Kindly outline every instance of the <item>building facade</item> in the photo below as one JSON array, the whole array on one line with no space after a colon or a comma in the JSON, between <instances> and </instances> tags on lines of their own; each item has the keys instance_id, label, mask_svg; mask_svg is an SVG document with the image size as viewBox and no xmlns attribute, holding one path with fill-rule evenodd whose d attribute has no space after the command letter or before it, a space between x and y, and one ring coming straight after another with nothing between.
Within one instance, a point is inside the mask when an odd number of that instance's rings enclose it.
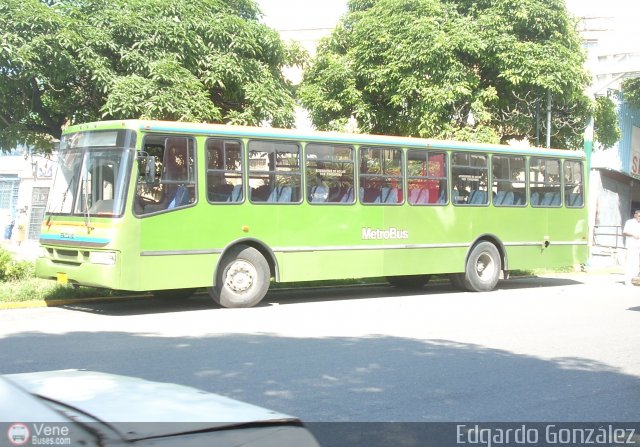
<instances>
[{"instance_id":1,"label":"building facade","mask_svg":"<svg viewBox=\"0 0 640 447\"><path fill-rule=\"evenodd\" d=\"M640 16L632 2L625 0L612 0L606 4L602 2L587 2L580 0L567 0L568 9L579 19L578 25L587 53L586 67L593 77L590 93L593 97L606 96L614 100L618 107L618 115L621 137L617 144L610 148L594 146L591 158L591 168L589 194L590 225L592 236L592 260L617 263L623 262L625 254L622 230L625 221L632 216L634 209L640 209L640 111L626 103L620 91L623 81L628 78L640 76L640 43L637 39L637 22Z\"/></svg>"},{"instance_id":2,"label":"building facade","mask_svg":"<svg viewBox=\"0 0 640 447\"><path fill-rule=\"evenodd\" d=\"M55 157L30 154L25 150L15 150L10 153L0 153L0 233L4 239L6 226L17 218L20 210L26 209L28 225L25 236L27 240L37 240L39 236L41 223L43 218L47 200L55 172ZM17 233L15 228L11 239L15 239Z\"/></svg>"}]
</instances>

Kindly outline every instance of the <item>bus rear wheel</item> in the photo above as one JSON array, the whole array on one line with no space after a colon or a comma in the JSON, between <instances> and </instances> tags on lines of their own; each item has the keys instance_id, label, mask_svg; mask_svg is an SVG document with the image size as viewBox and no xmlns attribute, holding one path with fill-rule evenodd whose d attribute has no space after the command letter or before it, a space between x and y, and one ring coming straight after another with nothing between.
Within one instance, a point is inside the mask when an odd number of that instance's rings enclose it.
<instances>
[{"instance_id":1,"label":"bus rear wheel","mask_svg":"<svg viewBox=\"0 0 640 447\"><path fill-rule=\"evenodd\" d=\"M501 260L498 250L495 245L487 241L483 241L476 245L471 252L467 261L465 273L462 282L467 290L477 292L492 291L496 286L499 278L501 267Z\"/></svg>"},{"instance_id":2,"label":"bus rear wheel","mask_svg":"<svg viewBox=\"0 0 640 447\"><path fill-rule=\"evenodd\" d=\"M405 275L401 276L392 276L386 277L387 282L391 285L395 287L406 289L418 289L422 287L428 283L430 279L430 275Z\"/></svg>"},{"instance_id":3,"label":"bus rear wheel","mask_svg":"<svg viewBox=\"0 0 640 447\"><path fill-rule=\"evenodd\" d=\"M270 270L267 261L259 251L252 247L241 245L231 249L223 258L217 270L214 287L208 289L209 294L218 305L228 308L245 308L254 306L262 300L269 288Z\"/></svg>"}]
</instances>

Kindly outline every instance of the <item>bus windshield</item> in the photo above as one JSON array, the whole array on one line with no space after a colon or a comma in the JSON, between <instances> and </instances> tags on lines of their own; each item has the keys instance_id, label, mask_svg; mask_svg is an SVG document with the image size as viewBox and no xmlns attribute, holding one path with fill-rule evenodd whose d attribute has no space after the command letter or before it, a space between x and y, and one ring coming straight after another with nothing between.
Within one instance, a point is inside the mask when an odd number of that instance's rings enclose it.
<instances>
[{"instance_id":1,"label":"bus windshield","mask_svg":"<svg viewBox=\"0 0 640 447\"><path fill-rule=\"evenodd\" d=\"M104 131L102 132L81 132L69 135L64 135L61 141L59 153L59 166L50 195L47 213L58 215L79 215L88 218L92 216L105 217L118 217L123 215L128 181L133 151L134 138L125 138L125 131ZM124 145L125 139L130 144Z\"/></svg>"}]
</instances>

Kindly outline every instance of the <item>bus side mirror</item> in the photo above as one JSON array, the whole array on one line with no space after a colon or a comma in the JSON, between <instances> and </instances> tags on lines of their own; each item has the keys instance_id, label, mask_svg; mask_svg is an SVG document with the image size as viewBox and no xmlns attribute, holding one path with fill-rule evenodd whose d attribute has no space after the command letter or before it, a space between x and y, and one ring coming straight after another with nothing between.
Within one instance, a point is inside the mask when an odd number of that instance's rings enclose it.
<instances>
[{"instance_id":1,"label":"bus side mirror","mask_svg":"<svg viewBox=\"0 0 640 447\"><path fill-rule=\"evenodd\" d=\"M155 182L156 174L156 156L147 156L146 159L145 180L147 184L152 184Z\"/></svg>"}]
</instances>

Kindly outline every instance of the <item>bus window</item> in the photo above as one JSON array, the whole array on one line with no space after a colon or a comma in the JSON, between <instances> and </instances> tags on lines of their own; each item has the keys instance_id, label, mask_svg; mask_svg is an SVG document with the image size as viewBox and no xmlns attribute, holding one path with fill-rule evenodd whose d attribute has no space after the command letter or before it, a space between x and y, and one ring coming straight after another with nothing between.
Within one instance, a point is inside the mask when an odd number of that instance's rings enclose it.
<instances>
[{"instance_id":1,"label":"bus window","mask_svg":"<svg viewBox=\"0 0 640 447\"><path fill-rule=\"evenodd\" d=\"M239 203L243 201L242 150L241 142L234 140L212 139L208 139L206 143L206 150L207 172L206 180L207 196L208 201L212 203Z\"/></svg>"},{"instance_id":2,"label":"bus window","mask_svg":"<svg viewBox=\"0 0 640 447\"><path fill-rule=\"evenodd\" d=\"M192 139L185 137L154 136L146 137L143 146L143 152L139 158L138 180L136 187L136 197L134 205L135 214L142 215L184 207L194 203L196 195L195 188L195 145ZM146 166L151 162L155 162L155 166ZM153 175L149 176L150 171Z\"/></svg>"},{"instance_id":3,"label":"bus window","mask_svg":"<svg viewBox=\"0 0 640 447\"><path fill-rule=\"evenodd\" d=\"M407 156L408 198L409 204L414 205L443 204L447 202L446 192L447 190L447 181L446 176L447 170L445 153L423 150L408 150Z\"/></svg>"},{"instance_id":4,"label":"bus window","mask_svg":"<svg viewBox=\"0 0 640 447\"><path fill-rule=\"evenodd\" d=\"M457 152L452 154L452 200L454 204L471 205L484 205L488 204L488 155L471 153Z\"/></svg>"},{"instance_id":5,"label":"bus window","mask_svg":"<svg viewBox=\"0 0 640 447\"><path fill-rule=\"evenodd\" d=\"M360 190L359 195L361 203L374 204L399 204L403 202L402 160L402 150L398 148L380 148L362 147L360 150L360 173L359 177L360 185Z\"/></svg>"},{"instance_id":6,"label":"bus window","mask_svg":"<svg viewBox=\"0 0 640 447\"><path fill-rule=\"evenodd\" d=\"M515 156L493 155L491 159L492 171L493 175L492 180L492 193L494 206L524 206L526 202L526 177L525 160L523 156Z\"/></svg>"},{"instance_id":7,"label":"bus window","mask_svg":"<svg viewBox=\"0 0 640 447\"><path fill-rule=\"evenodd\" d=\"M582 178L583 176L583 166L581 161L564 161L564 185L565 205L568 207L581 207L584 205L583 182Z\"/></svg>"},{"instance_id":8,"label":"bus window","mask_svg":"<svg viewBox=\"0 0 640 447\"><path fill-rule=\"evenodd\" d=\"M324 203L355 203L354 184L354 147L339 145L313 144L307 144L305 151L306 155L306 196L308 201L313 204Z\"/></svg>"},{"instance_id":9,"label":"bus window","mask_svg":"<svg viewBox=\"0 0 640 447\"><path fill-rule=\"evenodd\" d=\"M301 203L301 182L300 149L298 144L285 142L252 140L248 143L249 155L249 174L250 200L254 203Z\"/></svg>"},{"instance_id":10,"label":"bus window","mask_svg":"<svg viewBox=\"0 0 640 447\"><path fill-rule=\"evenodd\" d=\"M560 165L560 160L555 159L531 157L530 161L529 170L530 202L533 207L557 207L561 206Z\"/></svg>"}]
</instances>

